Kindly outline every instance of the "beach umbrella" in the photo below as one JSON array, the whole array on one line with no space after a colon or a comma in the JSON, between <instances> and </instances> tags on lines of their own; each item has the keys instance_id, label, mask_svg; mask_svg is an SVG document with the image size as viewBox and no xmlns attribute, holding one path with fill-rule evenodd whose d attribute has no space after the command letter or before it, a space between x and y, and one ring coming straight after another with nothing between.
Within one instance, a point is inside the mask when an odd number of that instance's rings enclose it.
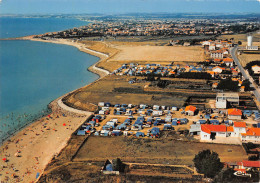
<instances>
[{"instance_id":1,"label":"beach umbrella","mask_svg":"<svg viewBox=\"0 0 260 183\"><path fill-rule=\"evenodd\" d=\"M7 161L7 158L5 158L1 159L5 162Z\"/></svg>"},{"instance_id":2,"label":"beach umbrella","mask_svg":"<svg viewBox=\"0 0 260 183\"><path fill-rule=\"evenodd\" d=\"M64 124L63 122L63 126L66 126L65 122Z\"/></svg>"}]
</instances>

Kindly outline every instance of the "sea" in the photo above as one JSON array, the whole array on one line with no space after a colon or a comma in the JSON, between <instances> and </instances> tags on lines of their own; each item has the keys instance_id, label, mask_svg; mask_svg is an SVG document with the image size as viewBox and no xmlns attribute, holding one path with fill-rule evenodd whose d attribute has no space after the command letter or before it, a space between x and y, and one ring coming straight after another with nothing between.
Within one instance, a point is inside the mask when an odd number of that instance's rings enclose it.
<instances>
[{"instance_id":1,"label":"sea","mask_svg":"<svg viewBox=\"0 0 260 183\"><path fill-rule=\"evenodd\" d=\"M71 46L23 40L0 40L0 144L6 139L17 131L41 117L49 113L48 104L55 99L67 93L90 83L99 78L98 75L89 72L87 68L97 62L99 58L79 51L77 48ZM56 18L28 18L6 17L0 17L0 38L11 38L24 36L41 34L49 32L59 31L86 25L90 22L81 21L76 19Z\"/></svg>"}]
</instances>

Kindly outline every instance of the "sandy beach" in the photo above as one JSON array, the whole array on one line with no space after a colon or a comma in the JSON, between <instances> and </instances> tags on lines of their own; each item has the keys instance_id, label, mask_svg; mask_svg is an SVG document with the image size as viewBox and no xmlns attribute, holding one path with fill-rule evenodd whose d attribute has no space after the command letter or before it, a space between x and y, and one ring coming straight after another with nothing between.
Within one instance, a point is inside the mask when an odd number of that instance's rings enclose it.
<instances>
[{"instance_id":1,"label":"sandy beach","mask_svg":"<svg viewBox=\"0 0 260 183\"><path fill-rule=\"evenodd\" d=\"M36 182L38 177L42 174L46 166L54 156L56 156L66 145L72 134L92 113L85 111L78 111L69 107L64 105L61 101L61 98L67 95L67 94L50 103L49 107L52 109L52 113L36 121L15 134L2 144L0 148L0 156L1 160L0 167L0 181L9 182ZM102 60L108 58L108 55L85 48L85 45L78 43L65 40L60 40L46 41L38 39L31 39L31 37L27 37L22 39L37 41L40 41L75 46L81 51L97 56ZM97 74L102 78L110 72L96 67L96 63L88 69Z\"/></svg>"},{"instance_id":2,"label":"sandy beach","mask_svg":"<svg viewBox=\"0 0 260 183\"><path fill-rule=\"evenodd\" d=\"M67 143L72 133L86 120L88 116L84 115L79 115L70 113L60 108L57 104L57 99L50 104L53 112L49 115L33 123L16 134L8 140L3 144L0 150L1 161L0 174L0 181L17 182L32 182L36 180L37 173L42 173L45 167L52 158L54 156L58 154ZM6 157L6 161L2 160Z\"/></svg>"}]
</instances>

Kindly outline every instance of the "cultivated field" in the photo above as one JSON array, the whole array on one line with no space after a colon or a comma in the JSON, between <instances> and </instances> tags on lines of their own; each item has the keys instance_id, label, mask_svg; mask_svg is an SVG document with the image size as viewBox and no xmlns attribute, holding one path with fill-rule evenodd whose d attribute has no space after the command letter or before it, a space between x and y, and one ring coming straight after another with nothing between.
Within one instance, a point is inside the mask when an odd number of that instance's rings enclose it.
<instances>
[{"instance_id":1,"label":"cultivated field","mask_svg":"<svg viewBox=\"0 0 260 183\"><path fill-rule=\"evenodd\" d=\"M197 153L205 149L209 149L218 153L220 157L221 161L225 161L229 162L236 161L240 161L247 158L246 152L243 150L242 146L232 145L213 144L192 142L188 142L175 140L167 138L153 139L143 138L109 137L90 137L82 147L73 161L89 161L87 160L97 161L116 158L120 158L126 162L148 163L161 164L168 164L193 165L192 160Z\"/></svg>"},{"instance_id":2,"label":"cultivated field","mask_svg":"<svg viewBox=\"0 0 260 183\"><path fill-rule=\"evenodd\" d=\"M253 61L260 60L260 54L246 54L242 53L244 54L238 56L239 59L242 66L245 67L247 63L249 63Z\"/></svg>"},{"instance_id":3,"label":"cultivated field","mask_svg":"<svg viewBox=\"0 0 260 183\"><path fill-rule=\"evenodd\" d=\"M185 47L179 46L117 46L116 48L122 51L119 52L119 53L110 59L109 58L109 62L119 61L126 62L138 61L139 62L146 61L153 62L170 61L168 62L175 61L196 62L203 61L204 59L203 49L201 47L197 46Z\"/></svg>"}]
</instances>

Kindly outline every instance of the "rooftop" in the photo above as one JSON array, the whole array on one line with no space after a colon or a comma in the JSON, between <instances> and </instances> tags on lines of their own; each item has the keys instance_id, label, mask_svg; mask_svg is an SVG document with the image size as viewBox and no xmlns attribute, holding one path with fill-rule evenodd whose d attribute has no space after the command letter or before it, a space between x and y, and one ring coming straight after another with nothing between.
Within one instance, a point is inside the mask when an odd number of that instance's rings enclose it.
<instances>
[{"instance_id":1,"label":"rooftop","mask_svg":"<svg viewBox=\"0 0 260 183\"><path fill-rule=\"evenodd\" d=\"M240 127L245 128L246 127L246 123L244 122L234 122L234 127Z\"/></svg>"},{"instance_id":2,"label":"rooftop","mask_svg":"<svg viewBox=\"0 0 260 183\"><path fill-rule=\"evenodd\" d=\"M228 115L233 115L242 116L242 111L240 109L232 108L233 109L228 109Z\"/></svg>"},{"instance_id":3,"label":"rooftop","mask_svg":"<svg viewBox=\"0 0 260 183\"><path fill-rule=\"evenodd\" d=\"M226 126L224 125L216 125L206 124L202 124L201 126L201 130L206 133L210 134L212 132L226 132L227 130Z\"/></svg>"},{"instance_id":4,"label":"rooftop","mask_svg":"<svg viewBox=\"0 0 260 183\"><path fill-rule=\"evenodd\" d=\"M234 98L239 98L239 97L238 93L219 93L218 92L217 97L221 97Z\"/></svg>"}]
</instances>

